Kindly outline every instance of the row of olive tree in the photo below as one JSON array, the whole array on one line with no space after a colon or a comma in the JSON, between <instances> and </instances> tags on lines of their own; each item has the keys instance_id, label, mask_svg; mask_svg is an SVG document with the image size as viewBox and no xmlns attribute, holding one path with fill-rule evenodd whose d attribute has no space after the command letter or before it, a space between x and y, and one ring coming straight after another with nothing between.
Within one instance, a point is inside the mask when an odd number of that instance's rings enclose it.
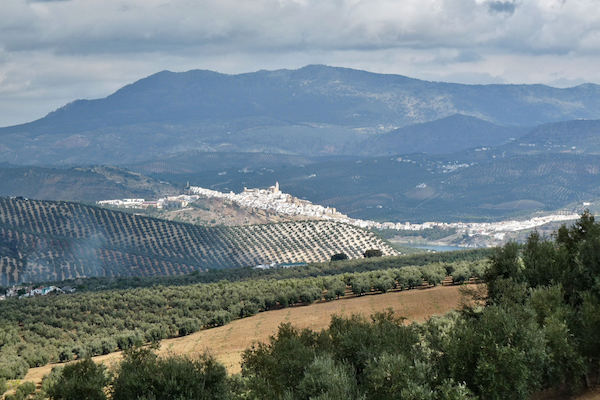
<instances>
[{"instance_id":1,"label":"row of olive tree","mask_svg":"<svg viewBox=\"0 0 600 400\"><path fill-rule=\"evenodd\" d=\"M290 279L260 279L181 286L158 286L125 290L110 290L51 297L3 301L0 305L0 355L3 361L0 365L0 378L20 378L32 367L41 366L53 361L66 361L104 354L153 341L190 334L201 329L224 325L232 320L253 315L262 311L338 298L345 295L348 288L357 295L373 292L384 292L395 289L409 289L420 285L425 281L437 285L448 272L462 264L433 264L423 267L409 267L361 272L346 273L321 277L309 277ZM470 269L476 276L481 268L475 261Z\"/></svg>"}]
</instances>

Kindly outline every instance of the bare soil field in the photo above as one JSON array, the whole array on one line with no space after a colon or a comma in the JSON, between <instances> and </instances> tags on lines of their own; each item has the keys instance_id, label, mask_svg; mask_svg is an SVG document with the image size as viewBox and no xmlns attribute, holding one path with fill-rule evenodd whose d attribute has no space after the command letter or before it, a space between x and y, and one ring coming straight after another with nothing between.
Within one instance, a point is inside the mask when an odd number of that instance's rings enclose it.
<instances>
[{"instance_id":1,"label":"bare soil field","mask_svg":"<svg viewBox=\"0 0 600 400\"><path fill-rule=\"evenodd\" d=\"M288 322L299 328L309 328L317 331L328 327L332 314L344 315L359 314L368 315L391 308L409 321L423 321L432 316L443 314L458 307L461 301L461 295L458 286L439 286L434 288L346 298L334 301L314 304L309 306L298 306L260 313L254 316L234 321L224 326L197 332L188 336L162 340L159 354L182 354L193 357L207 351L214 355L232 373L240 372L241 353L255 342L266 341L274 334L281 323ZM30 369L24 380L39 383L44 375L48 374L54 365L50 365ZM94 357L95 361L111 365L121 358L120 351L106 355Z\"/></svg>"}]
</instances>

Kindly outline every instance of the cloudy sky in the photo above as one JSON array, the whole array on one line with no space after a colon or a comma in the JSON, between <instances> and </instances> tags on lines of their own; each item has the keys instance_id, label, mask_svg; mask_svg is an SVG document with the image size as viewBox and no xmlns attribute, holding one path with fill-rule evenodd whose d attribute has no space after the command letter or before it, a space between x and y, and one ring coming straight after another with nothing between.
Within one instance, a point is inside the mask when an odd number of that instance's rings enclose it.
<instances>
[{"instance_id":1,"label":"cloudy sky","mask_svg":"<svg viewBox=\"0 0 600 400\"><path fill-rule=\"evenodd\" d=\"M74 99L104 97L125 84L161 70L181 71L198 68L230 73L246 72L261 69L294 68L315 63L364 69L376 72L395 73L424 79L471 83L542 83L563 87L586 82L600 83L600 0L211 0L0 0L0 127L38 118Z\"/></svg>"}]
</instances>

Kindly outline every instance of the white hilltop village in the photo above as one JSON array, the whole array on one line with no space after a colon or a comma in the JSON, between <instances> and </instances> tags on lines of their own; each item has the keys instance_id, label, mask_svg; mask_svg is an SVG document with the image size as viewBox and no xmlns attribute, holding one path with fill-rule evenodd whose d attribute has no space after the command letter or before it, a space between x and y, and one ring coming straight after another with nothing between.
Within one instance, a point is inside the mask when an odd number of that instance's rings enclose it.
<instances>
[{"instance_id":1,"label":"white hilltop village","mask_svg":"<svg viewBox=\"0 0 600 400\"><path fill-rule=\"evenodd\" d=\"M534 217L524 220L508 220L504 221L479 223L473 222L426 222L422 223L400 222L380 222L369 220L355 219L339 212L335 208L314 204L309 201L300 199L281 191L277 182L267 189L246 188L240 193L230 192L226 193L197 186L188 186L186 194L161 198L157 200L148 201L144 199L122 199L98 201L98 205L126 208L136 208L140 209L153 208L185 208L190 203L201 198L209 199L213 198L225 200L241 207L264 210L282 215L301 216L308 218L331 220L369 229L391 230L406 231L416 231L434 228L447 230L454 229L458 232L471 236L485 236L499 241L503 240L508 233L534 228L554 222L572 221L579 218L579 214L566 212Z\"/></svg>"}]
</instances>

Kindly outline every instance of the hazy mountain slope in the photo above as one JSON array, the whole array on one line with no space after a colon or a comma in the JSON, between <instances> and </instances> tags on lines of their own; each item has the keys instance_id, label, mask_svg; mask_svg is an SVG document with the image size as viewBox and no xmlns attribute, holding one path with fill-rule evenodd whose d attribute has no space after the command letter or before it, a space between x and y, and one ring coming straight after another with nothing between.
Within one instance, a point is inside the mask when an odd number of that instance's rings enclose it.
<instances>
[{"instance_id":1,"label":"hazy mountain slope","mask_svg":"<svg viewBox=\"0 0 600 400\"><path fill-rule=\"evenodd\" d=\"M273 262L328 261L332 254L343 252L351 258L361 257L366 249L381 249L386 256L398 253L372 233L350 225L324 221L312 221L233 227L205 227L162 220L73 203L0 198L0 286L23 281L46 281L88 276L138 276L182 274L209 268L241 267Z\"/></svg>"},{"instance_id":2,"label":"hazy mountain slope","mask_svg":"<svg viewBox=\"0 0 600 400\"><path fill-rule=\"evenodd\" d=\"M207 170L223 170L236 169L243 173L261 169L286 166L291 167L299 167L317 162L322 161L324 157L309 157L279 154L266 153L230 152L212 152L188 151L170 155L163 158L127 165L128 168L145 173L195 173Z\"/></svg>"},{"instance_id":3,"label":"hazy mountain slope","mask_svg":"<svg viewBox=\"0 0 600 400\"><path fill-rule=\"evenodd\" d=\"M479 146L494 146L502 144L513 138L519 137L527 132L527 128L521 127L504 127L473 117L458 114L430 122L407 126L388 133L375 136L368 139L361 143L360 153L365 155L382 154L405 154L414 153L445 154L459 151Z\"/></svg>"},{"instance_id":4,"label":"hazy mountain slope","mask_svg":"<svg viewBox=\"0 0 600 400\"><path fill-rule=\"evenodd\" d=\"M600 118L600 86L584 85L566 89L558 89L540 85L465 85L422 81L397 75L384 75L349 69L320 66L309 66L296 70L263 71L237 75L226 75L208 71L191 71L180 73L164 71L140 80L103 99L75 101L34 122L0 129L0 161L24 164L57 163L132 163L187 150L265 151L308 155L344 153L361 141L365 134L380 132L416 123L431 121L459 113L473 116L501 125L531 125L576 118Z\"/></svg>"},{"instance_id":5,"label":"hazy mountain slope","mask_svg":"<svg viewBox=\"0 0 600 400\"><path fill-rule=\"evenodd\" d=\"M160 195L174 193L178 191L172 185L158 181L138 173L115 167L98 166L89 168L63 168L21 167L8 166L0 168L0 196L20 196L40 199L53 200L91 201L119 198L155 198Z\"/></svg>"},{"instance_id":6,"label":"hazy mountain slope","mask_svg":"<svg viewBox=\"0 0 600 400\"><path fill-rule=\"evenodd\" d=\"M566 152L592 154L600 154L600 120L573 120L541 125L537 127L511 144L500 148L503 151L507 151L517 153Z\"/></svg>"},{"instance_id":7,"label":"hazy mountain slope","mask_svg":"<svg viewBox=\"0 0 600 400\"><path fill-rule=\"evenodd\" d=\"M496 159L476 164L472 167L460 169L437 182L440 198L444 200L462 201L464 208L472 207L484 215L488 212L493 215L496 211L509 210L548 210L557 209L574 202L579 204L600 197L600 186L596 183L600 182L600 157L568 154L541 154L530 156L516 156Z\"/></svg>"}]
</instances>

